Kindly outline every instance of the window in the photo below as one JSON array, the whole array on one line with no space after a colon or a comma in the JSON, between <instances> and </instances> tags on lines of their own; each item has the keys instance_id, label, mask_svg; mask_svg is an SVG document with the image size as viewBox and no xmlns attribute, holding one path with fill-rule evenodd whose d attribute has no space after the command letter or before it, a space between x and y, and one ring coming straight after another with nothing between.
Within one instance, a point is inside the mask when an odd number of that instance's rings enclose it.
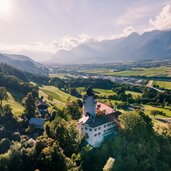
<instances>
[{"instance_id":1,"label":"window","mask_svg":"<svg viewBox=\"0 0 171 171\"><path fill-rule=\"evenodd\" d=\"M98 135L102 134L100 133L99 131Z\"/></svg>"},{"instance_id":2,"label":"window","mask_svg":"<svg viewBox=\"0 0 171 171\"><path fill-rule=\"evenodd\" d=\"M112 128L107 129L107 131L114 131L114 130L113 126Z\"/></svg>"},{"instance_id":3,"label":"window","mask_svg":"<svg viewBox=\"0 0 171 171\"><path fill-rule=\"evenodd\" d=\"M110 126L111 124L112 123L108 123L107 126Z\"/></svg>"},{"instance_id":4,"label":"window","mask_svg":"<svg viewBox=\"0 0 171 171\"><path fill-rule=\"evenodd\" d=\"M97 131L97 128L95 128L94 131Z\"/></svg>"},{"instance_id":5,"label":"window","mask_svg":"<svg viewBox=\"0 0 171 171\"><path fill-rule=\"evenodd\" d=\"M106 126L107 125L104 125L104 129Z\"/></svg>"},{"instance_id":6,"label":"window","mask_svg":"<svg viewBox=\"0 0 171 171\"><path fill-rule=\"evenodd\" d=\"M98 135L96 134L94 134L94 137Z\"/></svg>"},{"instance_id":7,"label":"window","mask_svg":"<svg viewBox=\"0 0 171 171\"><path fill-rule=\"evenodd\" d=\"M85 127L85 130L87 130L87 127Z\"/></svg>"},{"instance_id":8,"label":"window","mask_svg":"<svg viewBox=\"0 0 171 171\"><path fill-rule=\"evenodd\" d=\"M98 130L102 129L100 128L102 127L98 127Z\"/></svg>"},{"instance_id":9,"label":"window","mask_svg":"<svg viewBox=\"0 0 171 171\"><path fill-rule=\"evenodd\" d=\"M89 139L89 137L88 133L85 133L85 138Z\"/></svg>"},{"instance_id":10,"label":"window","mask_svg":"<svg viewBox=\"0 0 171 171\"><path fill-rule=\"evenodd\" d=\"M89 131L92 131L91 127L90 129L89 127Z\"/></svg>"},{"instance_id":11,"label":"window","mask_svg":"<svg viewBox=\"0 0 171 171\"><path fill-rule=\"evenodd\" d=\"M104 134L106 131L107 130L104 130Z\"/></svg>"}]
</instances>

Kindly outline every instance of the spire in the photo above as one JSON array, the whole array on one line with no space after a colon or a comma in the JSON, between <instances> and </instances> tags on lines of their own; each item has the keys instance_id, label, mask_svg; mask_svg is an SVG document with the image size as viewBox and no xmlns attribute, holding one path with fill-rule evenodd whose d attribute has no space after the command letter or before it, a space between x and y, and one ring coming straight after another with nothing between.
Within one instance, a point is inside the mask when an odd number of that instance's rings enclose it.
<instances>
[{"instance_id":1,"label":"spire","mask_svg":"<svg viewBox=\"0 0 171 171\"><path fill-rule=\"evenodd\" d=\"M92 87L88 87L86 91L88 96L94 96L94 93Z\"/></svg>"},{"instance_id":2,"label":"spire","mask_svg":"<svg viewBox=\"0 0 171 171\"><path fill-rule=\"evenodd\" d=\"M83 97L84 101L83 106L83 111L84 115L88 115L87 114L92 117L95 118L96 114L96 100L95 95L92 88L90 87L88 88L87 88L86 92L87 92L85 96Z\"/></svg>"}]
</instances>

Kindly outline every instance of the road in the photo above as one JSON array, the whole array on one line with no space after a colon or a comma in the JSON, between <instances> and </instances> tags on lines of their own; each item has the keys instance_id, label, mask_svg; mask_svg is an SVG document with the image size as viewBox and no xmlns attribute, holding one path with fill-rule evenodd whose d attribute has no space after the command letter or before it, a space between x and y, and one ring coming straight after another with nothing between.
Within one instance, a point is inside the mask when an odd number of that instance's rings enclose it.
<instances>
[{"instance_id":1,"label":"road","mask_svg":"<svg viewBox=\"0 0 171 171\"><path fill-rule=\"evenodd\" d=\"M162 93L165 91L159 89L155 87L153 87L153 80L149 80L146 86L147 87L148 87Z\"/></svg>"}]
</instances>

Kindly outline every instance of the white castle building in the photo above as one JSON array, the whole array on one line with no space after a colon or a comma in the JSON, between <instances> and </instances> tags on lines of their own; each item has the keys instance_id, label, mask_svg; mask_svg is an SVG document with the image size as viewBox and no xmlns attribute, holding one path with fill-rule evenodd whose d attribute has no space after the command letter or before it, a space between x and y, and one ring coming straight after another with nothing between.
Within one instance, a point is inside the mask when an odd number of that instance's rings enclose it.
<instances>
[{"instance_id":1,"label":"white castle building","mask_svg":"<svg viewBox=\"0 0 171 171\"><path fill-rule=\"evenodd\" d=\"M116 134L118 127L117 114L115 113L118 113L108 106L104 104L97 102L94 94L92 89L90 88L88 89L87 90L87 94L84 96L83 101L83 116L79 121L79 125L80 133L85 136L88 143L94 147L99 147L106 138Z\"/></svg>"}]
</instances>

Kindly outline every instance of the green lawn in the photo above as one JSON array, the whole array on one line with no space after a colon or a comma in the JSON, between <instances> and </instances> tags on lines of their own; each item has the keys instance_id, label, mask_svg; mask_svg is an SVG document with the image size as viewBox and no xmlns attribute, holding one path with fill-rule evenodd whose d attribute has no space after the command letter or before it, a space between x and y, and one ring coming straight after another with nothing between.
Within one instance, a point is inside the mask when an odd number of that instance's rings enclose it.
<instances>
[{"instance_id":1,"label":"green lawn","mask_svg":"<svg viewBox=\"0 0 171 171\"><path fill-rule=\"evenodd\" d=\"M11 92L13 93L9 92L8 93L9 99L8 100L3 102L3 105L8 104L11 106L12 110L15 115L19 115L23 113L24 109L24 108L21 103L22 102L20 102L17 100L21 98L19 94L17 93Z\"/></svg>"},{"instance_id":2,"label":"green lawn","mask_svg":"<svg viewBox=\"0 0 171 171\"><path fill-rule=\"evenodd\" d=\"M40 88L39 92L39 96L43 96L46 101L52 104L53 104L59 108L63 108L65 105L65 104L68 100L68 99L72 100L76 100L77 98L68 94L53 86L41 86L43 87L38 87ZM48 97L49 95L53 97L53 101L48 100Z\"/></svg>"},{"instance_id":3,"label":"green lawn","mask_svg":"<svg viewBox=\"0 0 171 171\"><path fill-rule=\"evenodd\" d=\"M139 97L137 96L142 96L142 93L131 91L125 91L125 94L130 94L134 97L133 98Z\"/></svg>"},{"instance_id":4,"label":"green lawn","mask_svg":"<svg viewBox=\"0 0 171 171\"><path fill-rule=\"evenodd\" d=\"M99 70L87 70L83 72L92 73L96 73L104 75L108 75L121 76L147 76L149 77L154 76L167 77L171 76L171 69L170 67L166 67L162 66L164 67L148 68L132 68L131 70L119 71L113 72L113 70L104 70L106 69Z\"/></svg>"},{"instance_id":5,"label":"green lawn","mask_svg":"<svg viewBox=\"0 0 171 171\"><path fill-rule=\"evenodd\" d=\"M165 81L154 81L153 84L154 86L154 84L159 86L159 87L167 89L171 89L171 82Z\"/></svg>"}]
</instances>

